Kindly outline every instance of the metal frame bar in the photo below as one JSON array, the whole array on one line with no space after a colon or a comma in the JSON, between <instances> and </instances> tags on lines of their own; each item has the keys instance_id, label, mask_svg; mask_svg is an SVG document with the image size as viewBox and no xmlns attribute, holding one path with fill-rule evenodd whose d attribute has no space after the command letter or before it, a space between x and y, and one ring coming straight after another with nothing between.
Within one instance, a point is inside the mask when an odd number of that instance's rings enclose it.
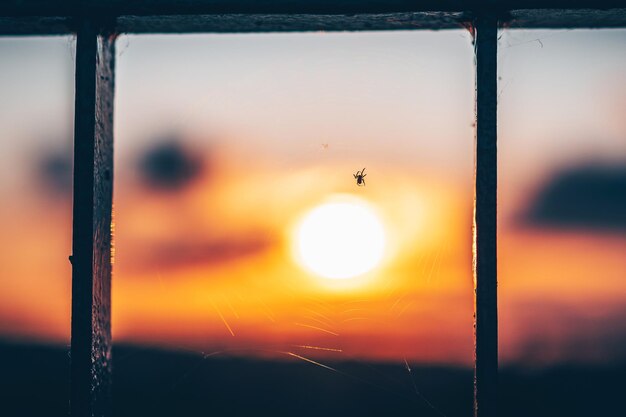
<instances>
[{"instance_id":1,"label":"metal frame bar","mask_svg":"<svg viewBox=\"0 0 626 417\"><path fill-rule=\"evenodd\" d=\"M476 99L476 139L475 162L475 186L473 240L474 306L475 363L474 394L474 417L495 417L497 413L498 345L497 293L497 38L498 24L497 17L492 14L482 14L475 19Z\"/></svg>"},{"instance_id":2,"label":"metal frame bar","mask_svg":"<svg viewBox=\"0 0 626 417\"><path fill-rule=\"evenodd\" d=\"M73 33L77 20L92 16L107 16L114 24L113 29L119 33L203 33L293 31L321 31L427 29L433 30L458 28L472 22L475 17L486 12L497 14L501 23L515 28L605 28L626 27L626 0L378 0L5 0L0 3L0 35L39 35Z\"/></svg>"},{"instance_id":3,"label":"metal frame bar","mask_svg":"<svg viewBox=\"0 0 626 417\"><path fill-rule=\"evenodd\" d=\"M460 11L468 10L475 11L522 10L587 9L592 10L617 8L626 6L625 0L418 0L239 0L5 0L0 7L0 15L25 16L50 16L104 14L111 15L134 15L138 16L184 14L192 15L209 14L319 14L323 15L340 14L379 14L405 12Z\"/></svg>"},{"instance_id":4,"label":"metal frame bar","mask_svg":"<svg viewBox=\"0 0 626 417\"><path fill-rule=\"evenodd\" d=\"M86 19L79 22L77 30L75 96L73 219L72 268L71 375L71 413L72 417L108 416L111 380L111 279L113 156L113 115L115 38L104 30L101 24L93 20Z\"/></svg>"}]
</instances>

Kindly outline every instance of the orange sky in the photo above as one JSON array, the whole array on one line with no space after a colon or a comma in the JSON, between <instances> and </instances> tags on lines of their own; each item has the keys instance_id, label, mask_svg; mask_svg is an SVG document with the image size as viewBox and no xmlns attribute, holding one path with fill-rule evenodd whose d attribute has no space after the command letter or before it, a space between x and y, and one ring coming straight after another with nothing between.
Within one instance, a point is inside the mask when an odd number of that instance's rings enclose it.
<instances>
[{"instance_id":1,"label":"orange sky","mask_svg":"<svg viewBox=\"0 0 626 417\"><path fill-rule=\"evenodd\" d=\"M383 173L371 172L372 181L364 188L357 188L348 174L342 180L333 174L347 169L303 169L285 177L250 166L248 172L214 173L220 180L200 180L175 197L120 187L116 197L116 248L113 293L113 328L115 340L210 352L225 350L233 354L275 356L281 352L309 350L307 357L365 358L392 361L407 357L420 361L471 364L472 349L471 194L451 184L419 181L388 170ZM501 345L503 358L513 360L530 355L524 347L535 337L549 335L550 347L534 353L528 359L537 362L556 360L577 332L567 327L568 314L576 311L576 324L592 332L596 324L620 312L626 292L624 279L626 239L619 236L593 236L564 232L546 232L503 227L500 234L500 261ZM28 211L15 212L14 230L7 224L4 236L13 236L3 255L15 261L3 263L8 275L28 278L3 282L2 333L68 340L70 271L66 258L69 245L67 205L51 210L45 205L31 204ZM335 192L350 192L372 203L381 213L390 244L382 265L370 273L353 279L345 287L305 271L292 256L293 237L288 228L300 214ZM604 360L602 347L598 352L572 353L585 359ZM22 233L24 223L40 233Z\"/></svg>"},{"instance_id":2,"label":"orange sky","mask_svg":"<svg viewBox=\"0 0 626 417\"><path fill-rule=\"evenodd\" d=\"M472 361L472 282L471 267L473 60L470 37L460 30L442 33L316 34L241 36L124 37L119 41L116 113L115 252L113 291L113 332L115 341L245 355L280 356L289 351L316 358L350 358L395 361L404 359L469 365ZM618 72L626 60L598 46L626 44L624 31L608 31L570 48L580 33L549 32L539 48L533 32L507 32L501 44L499 267L501 357L507 362L544 363L568 360L605 361L622 357L626 292L626 237L622 231L543 227L518 220L543 186L559 170L592 160L602 164L624 161L626 128L615 112L616 94L586 102L587 93L608 88L599 81ZM0 62L3 86L17 83L16 68L26 65L33 74L19 74L27 79L43 77L35 72L46 62L51 93L31 110L28 82L12 107L6 104L0 126L6 126L3 150L12 160L3 166L0 185L6 197L0 207L0 337L69 341L71 203L67 188L38 173L37 165L46 155L69 147L63 136L71 132L71 115L63 113L71 93L61 88L71 65L71 42L0 40L0 52L14 59ZM361 197L379 212L389 240L382 263L371 272L340 286L304 270L293 257L293 224L304 213L339 192ZM171 141L201 161L197 173L170 190L150 183L140 162L149 150ZM562 72L591 53L607 65L591 70L584 62L563 81ZM367 187L356 187L352 173L367 166ZM38 123L26 123L24 118L32 111ZM45 51L66 57L60 63Z\"/></svg>"}]
</instances>

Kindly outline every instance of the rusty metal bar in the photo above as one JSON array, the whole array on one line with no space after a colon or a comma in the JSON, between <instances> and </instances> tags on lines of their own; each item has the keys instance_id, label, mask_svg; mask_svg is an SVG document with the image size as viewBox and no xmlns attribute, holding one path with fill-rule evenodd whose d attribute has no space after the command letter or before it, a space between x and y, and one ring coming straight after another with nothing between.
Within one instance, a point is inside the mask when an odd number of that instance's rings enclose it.
<instances>
[{"instance_id":1,"label":"rusty metal bar","mask_svg":"<svg viewBox=\"0 0 626 417\"><path fill-rule=\"evenodd\" d=\"M498 345L497 295L497 108L497 17L493 14L480 14L475 20L476 96L476 145L474 223L473 232L474 316L475 355L474 404L474 417L496 417L497 411Z\"/></svg>"},{"instance_id":2,"label":"rusty metal bar","mask_svg":"<svg viewBox=\"0 0 626 417\"><path fill-rule=\"evenodd\" d=\"M109 415L109 403L111 380L111 329L110 325L111 297L111 253L112 235L111 230L113 171L113 108L114 86L114 36L103 29L103 25L92 20L84 19L78 22L76 53L74 150L73 233L72 254L70 258L72 269L71 376L71 417L103 417Z\"/></svg>"}]
</instances>

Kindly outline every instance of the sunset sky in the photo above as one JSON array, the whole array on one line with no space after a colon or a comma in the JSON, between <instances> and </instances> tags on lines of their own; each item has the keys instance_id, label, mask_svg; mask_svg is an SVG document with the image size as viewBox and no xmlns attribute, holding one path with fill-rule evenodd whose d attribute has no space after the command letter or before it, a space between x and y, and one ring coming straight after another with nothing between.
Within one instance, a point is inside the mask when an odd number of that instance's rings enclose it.
<instances>
[{"instance_id":1,"label":"sunset sky","mask_svg":"<svg viewBox=\"0 0 626 417\"><path fill-rule=\"evenodd\" d=\"M474 155L474 61L471 36L463 30L436 32L385 32L237 35L121 36L117 42L114 217L113 336L119 342L257 357L283 357L287 351L308 357L427 362L469 365L473 362L471 240ZM626 31L536 31L504 30L499 42L499 277L500 347L502 362L536 365L564 362L609 362L626 360L626 48ZM0 190L3 196L0 208L0 338L69 343L71 270L67 259L71 248L71 172L74 39L67 37L0 39ZM385 242L380 261L366 273L343 280L325 278L304 265L298 254L298 230L306 214L328 202L350 201L371 211L383 229ZM366 167L366 187L357 187L353 174ZM357 241L355 254L366 254L371 241Z\"/></svg>"}]
</instances>

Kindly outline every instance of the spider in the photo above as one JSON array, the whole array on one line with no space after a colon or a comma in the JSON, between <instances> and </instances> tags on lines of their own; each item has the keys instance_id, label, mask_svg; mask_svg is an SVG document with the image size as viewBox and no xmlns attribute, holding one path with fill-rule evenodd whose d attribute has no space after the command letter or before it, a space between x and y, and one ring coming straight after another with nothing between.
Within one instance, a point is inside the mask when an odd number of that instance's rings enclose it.
<instances>
[{"instance_id":1,"label":"spider","mask_svg":"<svg viewBox=\"0 0 626 417\"><path fill-rule=\"evenodd\" d=\"M357 184L357 186L361 186L361 185L365 186L365 182L364 177L368 174L364 174L365 167L361 171L357 171L355 175L354 173L353 175L356 180Z\"/></svg>"}]
</instances>

